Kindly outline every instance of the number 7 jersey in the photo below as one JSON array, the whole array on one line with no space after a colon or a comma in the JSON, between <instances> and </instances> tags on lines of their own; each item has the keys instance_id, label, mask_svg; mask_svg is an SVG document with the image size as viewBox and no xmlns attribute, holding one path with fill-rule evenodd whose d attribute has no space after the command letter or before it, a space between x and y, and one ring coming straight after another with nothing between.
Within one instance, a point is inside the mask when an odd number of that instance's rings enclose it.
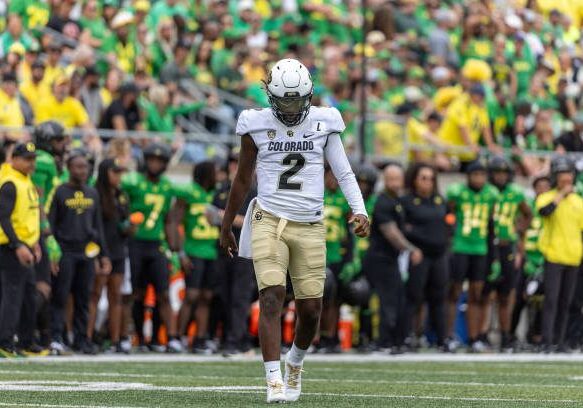
<instances>
[{"instance_id":1,"label":"number 7 jersey","mask_svg":"<svg viewBox=\"0 0 583 408\"><path fill-rule=\"evenodd\" d=\"M301 124L294 127L287 127L276 119L270 108L243 111L238 120L236 133L241 136L249 133L258 149L257 158L258 204L264 210L278 217L298 222L316 222L321 220L323 215L324 175L324 154L329 135L344 132L345 125L337 109L312 106L307 117Z\"/></svg>"},{"instance_id":2,"label":"number 7 jersey","mask_svg":"<svg viewBox=\"0 0 583 408\"><path fill-rule=\"evenodd\" d=\"M147 241L160 241L165 239L165 233L164 228L167 215L170 209L175 192L171 182L164 176L161 177L158 183L154 183L147 179L142 173L133 172L125 175L122 179L122 190L125 191L129 198L131 212L140 212L144 214L145 220L138 228L134 236L135 239Z\"/></svg>"}]
</instances>

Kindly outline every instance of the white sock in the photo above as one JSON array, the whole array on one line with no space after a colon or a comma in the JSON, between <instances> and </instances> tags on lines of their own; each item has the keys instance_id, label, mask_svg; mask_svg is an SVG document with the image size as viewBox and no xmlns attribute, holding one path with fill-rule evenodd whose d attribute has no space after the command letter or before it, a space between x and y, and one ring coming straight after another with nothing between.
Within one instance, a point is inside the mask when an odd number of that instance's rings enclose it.
<instances>
[{"instance_id":1,"label":"white sock","mask_svg":"<svg viewBox=\"0 0 583 408\"><path fill-rule=\"evenodd\" d=\"M267 381L283 381L282 379L282 375L281 371L280 362L279 360L275 361L272 361L264 362L265 371L266 373L266 377Z\"/></svg>"},{"instance_id":2,"label":"white sock","mask_svg":"<svg viewBox=\"0 0 583 408\"><path fill-rule=\"evenodd\" d=\"M300 349L293 343L291 348L286 357L286 359L290 364L295 366L299 366L303 365L303 363L307 350L304 350Z\"/></svg>"}]
</instances>

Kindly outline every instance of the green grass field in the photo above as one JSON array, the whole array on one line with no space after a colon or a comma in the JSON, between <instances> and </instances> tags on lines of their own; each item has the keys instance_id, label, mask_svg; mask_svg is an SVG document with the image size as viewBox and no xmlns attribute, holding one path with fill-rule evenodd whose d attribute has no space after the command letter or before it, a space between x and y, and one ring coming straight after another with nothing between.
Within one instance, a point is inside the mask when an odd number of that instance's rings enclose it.
<instances>
[{"instance_id":1,"label":"green grass field","mask_svg":"<svg viewBox=\"0 0 583 408\"><path fill-rule=\"evenodd\" d=\"M308 358L305 367L302 399L294 406L303 407L432 407L583 407L583 360L580 355L526 362L540 357L488 356L469 357L465 356L409 356L394 358L386 356L354 356L342 356L342 361L326 358ZM218 358L196 358L188 356L132 356L121 359L115 356L103 356L95 358L57 358L10 360L0 360L0 407L242 407L265 406L263 369L260 361L231 361Z\"/></svg>"}]
</instances>

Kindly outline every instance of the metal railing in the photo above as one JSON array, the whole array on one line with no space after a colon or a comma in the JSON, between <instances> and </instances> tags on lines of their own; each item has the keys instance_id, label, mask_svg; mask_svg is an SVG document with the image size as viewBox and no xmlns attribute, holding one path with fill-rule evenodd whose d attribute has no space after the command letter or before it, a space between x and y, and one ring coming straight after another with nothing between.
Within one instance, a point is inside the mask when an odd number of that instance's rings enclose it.
<instances>
[{"instance_id":1,"label":"metal railing","mask_svg":"<svg viewBox=\"0 0 583 408\"><path fill-rule=\"evenodd\" d=\"M166 132L129 130L95 129L71 128L66 130L66 134L76 138L81 138L87 136L98 136L105 140L116 138L145 139L159 139L165 141L173 141L176 137L180 137L183 141L192 142L231 144L236 143L236 139L234 135L226 135L214 134L207 131L171 132ZM27 136L32 135L34 127L30 126L16 127L0 126L0 137L6 137L10 139L15 139L22 135Z\"/></svg>"}]
</instances>

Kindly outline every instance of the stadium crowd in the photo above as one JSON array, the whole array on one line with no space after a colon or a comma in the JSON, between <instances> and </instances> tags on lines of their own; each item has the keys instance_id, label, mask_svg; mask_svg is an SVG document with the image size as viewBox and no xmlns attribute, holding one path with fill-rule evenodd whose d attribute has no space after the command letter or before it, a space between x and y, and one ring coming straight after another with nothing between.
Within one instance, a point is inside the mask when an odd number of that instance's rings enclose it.
<instances>
[{"instance_id":1,"label":"stadium crowd","mask_svg":"<svg viewBox=\"0 0 583 408\"><path fill-rule=\"evenodd\" d=\"M202 354L216 351L216 337L227 354L249 349L247 316L255 294L252 266L247 260L223 258L217 247L219 223L237 161L236 148L223 161L209 151L197 157L191 184L178 187L163 175L171 158L184 142L179 134L187 129L180 118L198 121L212 134L227 134L242 107L219 96L225 91L252 101L255 106L269 106L261 84L270 63L288 55L299 58L310 70L315 82L313 104L338 107L348 127L343 137L349 152L359 149L357 118L359 96L365 91L370 120L363 148L378 165L354 167L374 223L370 240L354 239L346 225L348 209L330 172L326 177L326 210L328 275L318 351L339 350L339 322L347 318L343 304L351 304L357 312L354 344L365 350L376 347L394 352L417 348L424 337L444 351L454 351L461 337L476 353L490 348L492 320L501 336L495 343L505 350L519 348L514 337L522 309L530 309L527 342L548 351L579 347L582 331L583 279L577 279L581 257L579 223L570 218L583 190L575 177L581 161L552 155L583 151L581 19L583 8L577 1L368 0L363 14L359 0L123 1L12 1L5 4L0 49L0 123L6 162L37 157L32 179L38 189L42 218L39 249L20 256L41 258L33 280L13 282L1 264L0 348L7 357L17 348L35 354L49 347L55 354L66 354L70 348L87 353L97 352L96 344L111 344L113 351L130 352L130 334L138 347L158 350L158 327L164 327L166 349L179 352L197 327L191 347ZM467 182L437 189L437 171L467 172ZM512 175L531 177L537 200L512 181ZM185 293L177 306L173 279L179 270L185 274ZM396 163L379 165L377 157L404 157L413 164L407 173ZM122 134L125 130L162 132L161 142ZM104 286L108 297L107 329L99 305ZM468 326L455 324L461 300ZM1 245L15 245L2 223ZM190 93L191 85L212 85L207 93ZM1 187L0 200L16 193ZM27 327L18 327L19 314L28 319ZM5 206L0 212L4 219L15 209ZM367 57L367 73L361 73L362 55ZM6 165L4 177L17 177ZM103 130L118 131L111 139ZM559 224L564 237L552 229ZM380 167L385 180L377 182ZM33 133L20 130L33 125ZM206 108L215 116L201 115Z\"/></svg>"}]
</instances>

